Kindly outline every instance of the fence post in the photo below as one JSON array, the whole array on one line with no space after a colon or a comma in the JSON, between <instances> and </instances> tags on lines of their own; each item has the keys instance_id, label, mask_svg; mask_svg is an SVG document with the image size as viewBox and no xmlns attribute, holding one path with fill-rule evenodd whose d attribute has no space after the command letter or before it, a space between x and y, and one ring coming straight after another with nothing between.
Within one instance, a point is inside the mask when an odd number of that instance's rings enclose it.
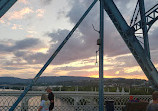
<instances>
[{"instance_id":1,"label":"fence post","mask_svg":"<svg viewBox=\"0 0 158 111\"><path fill-rule=\"evenodd\" d=\"M24 97L23 101L22 99L21 107L21 111L28 111L29 107L28 109L29 105L29 102L28 104L29 100L29 97Z\"/></svg>"}]
</instances>

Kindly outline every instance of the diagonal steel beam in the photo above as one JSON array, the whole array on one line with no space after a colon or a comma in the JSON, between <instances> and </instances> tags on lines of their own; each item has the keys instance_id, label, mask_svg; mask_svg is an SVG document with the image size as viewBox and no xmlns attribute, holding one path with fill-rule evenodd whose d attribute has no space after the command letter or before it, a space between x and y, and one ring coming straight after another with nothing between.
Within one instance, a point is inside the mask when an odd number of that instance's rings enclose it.
<instances>
[{"instance_id":1,"label":"diagonal steel beam","mask_svg":"<svg viewBox=\"0 0 158 111\"><path fill-rule=\"evenodd\" d=\"M0 18L10 9L17 0L0 0Z\"/></svg>"},{"instance_id":2,"label":"diagonal steel beam","mask_svg":"<svg viewBox=\"0 0 158 111\"><path fill-rule=\"evenodd\" d=\"M27 93L29 90L35 83L42 74L47 67L49 65L59 52L66 43L77 28L87 15L96 3L98 0L94 0L93 2L82 16L77 23L66 37L64 40L56 50L46 63L34 78L32 81L25 89L13 105L9 110L9 111L13 111L23 98Z\"/></svg>"}]
</instances>

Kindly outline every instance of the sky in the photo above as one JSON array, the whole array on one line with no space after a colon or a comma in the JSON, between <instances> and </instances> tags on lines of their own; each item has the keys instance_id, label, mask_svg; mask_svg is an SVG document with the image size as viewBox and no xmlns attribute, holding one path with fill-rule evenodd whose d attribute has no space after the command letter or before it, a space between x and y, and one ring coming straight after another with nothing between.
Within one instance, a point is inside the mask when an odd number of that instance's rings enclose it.
<instances>
[{"instance_id":1,"label":"sky","mask_svg":"<svg viewBox=\"0 0 158 111\"><path fill-rule=\"evenodd\" d=\"M74 26L82 15L93 1L94 0L18 0L12 7L0 20L0 77L8 77L29 78L33 78L40 70ZM96 30L99 30L99 1L98 1L88 15L77 29L70 39L62 49L41 76L71 76L94 77L98 77L99 72L99 68L96 64L96 52L98 49L98 45L95 44L100 35L93 29L92 24L93 24ZM105 11L104 20L104 77L107 78L128 78L147 79L145 75L132 55L119 34L108 16ZM158 66L158 46L157 42L158 28L158 22L155 22L151 28L149 32L149 38L151 53L151 58L153 62L156 67ZM137 0L113 0L127 22L129 25ZM158 2L158 0L145 0L146 11L153 6ZM97 62L99 60L98 55L97 57Z\"/></svg>"}]
</instances>

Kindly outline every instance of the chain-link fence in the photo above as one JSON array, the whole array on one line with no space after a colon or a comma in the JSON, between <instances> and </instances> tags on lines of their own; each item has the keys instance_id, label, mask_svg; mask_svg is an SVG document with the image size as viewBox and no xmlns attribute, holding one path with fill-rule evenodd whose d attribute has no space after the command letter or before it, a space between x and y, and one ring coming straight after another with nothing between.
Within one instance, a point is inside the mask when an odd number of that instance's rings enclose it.
<instances>
[{"instance_id":1,"label":"chain-link fence","mask_svg":"<svg viewBox=\"0 0 158 111\"><path fill-rule=\"evenodd\" d=\"M99 99L98 98L98 92L81 92L77 91L71 92L62 91L64 92L56 91L58 92L54 92L55 98L55 106L53 110L54 111L98 111L99 104L98 103ZM16 108L15 111L37 111L38 107L39 109L41 95L47 92L37 91L29 91L29 92L23 99ZM0 94L0 111L8 111L9 109L13 104L19 96L22 93L19 91L1 91ZM129 96L131 95L104 95L104 104L106 108L106 101L113 101L114 103L114 107L115 111L122 111L122 108L125 107L126 104L129 100ZM151 100L151 95L133 95L134 99L137 98L142 101L147 101L147 102Z\"/></svg>"}]
</instances>

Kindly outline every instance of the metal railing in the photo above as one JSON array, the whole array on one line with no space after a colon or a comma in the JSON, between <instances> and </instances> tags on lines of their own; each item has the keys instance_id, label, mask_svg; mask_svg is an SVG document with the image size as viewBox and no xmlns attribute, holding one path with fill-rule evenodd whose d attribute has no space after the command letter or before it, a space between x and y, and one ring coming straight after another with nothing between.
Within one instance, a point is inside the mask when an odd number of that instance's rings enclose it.
<instances>
[{"instance_id":1,"label":"metal railing","mask_svg":"<svg viewBox=\"0 0 158 111\"><path fill-rule=\"evenodd\" d=\"M98 92L90 92L72 91L69 92L65 91L56 91L55 93L54 91L55 99L55 106L53 111L98 111L99 104L98 103ZM29 91L29 92L23 99L16 108L15 111L37 111L38 107L39 109L40 101L40 97L43 93L47 93L46 92L40 91ZM21 93L20 91L1 91L0 94L0 111L8 111L9 109L13 104ZM114 101L114 105L115 111L122 111L122 108L125 107L126 103L128 102L129 98L130 95L115 94L105 93L104 96L104 103L105 101L113 100ZM151 99L151 95L133 95L133 97L143 101L150 101ZM105 102L104 104L106 108Z\"/></svg>"}]
</instances>

